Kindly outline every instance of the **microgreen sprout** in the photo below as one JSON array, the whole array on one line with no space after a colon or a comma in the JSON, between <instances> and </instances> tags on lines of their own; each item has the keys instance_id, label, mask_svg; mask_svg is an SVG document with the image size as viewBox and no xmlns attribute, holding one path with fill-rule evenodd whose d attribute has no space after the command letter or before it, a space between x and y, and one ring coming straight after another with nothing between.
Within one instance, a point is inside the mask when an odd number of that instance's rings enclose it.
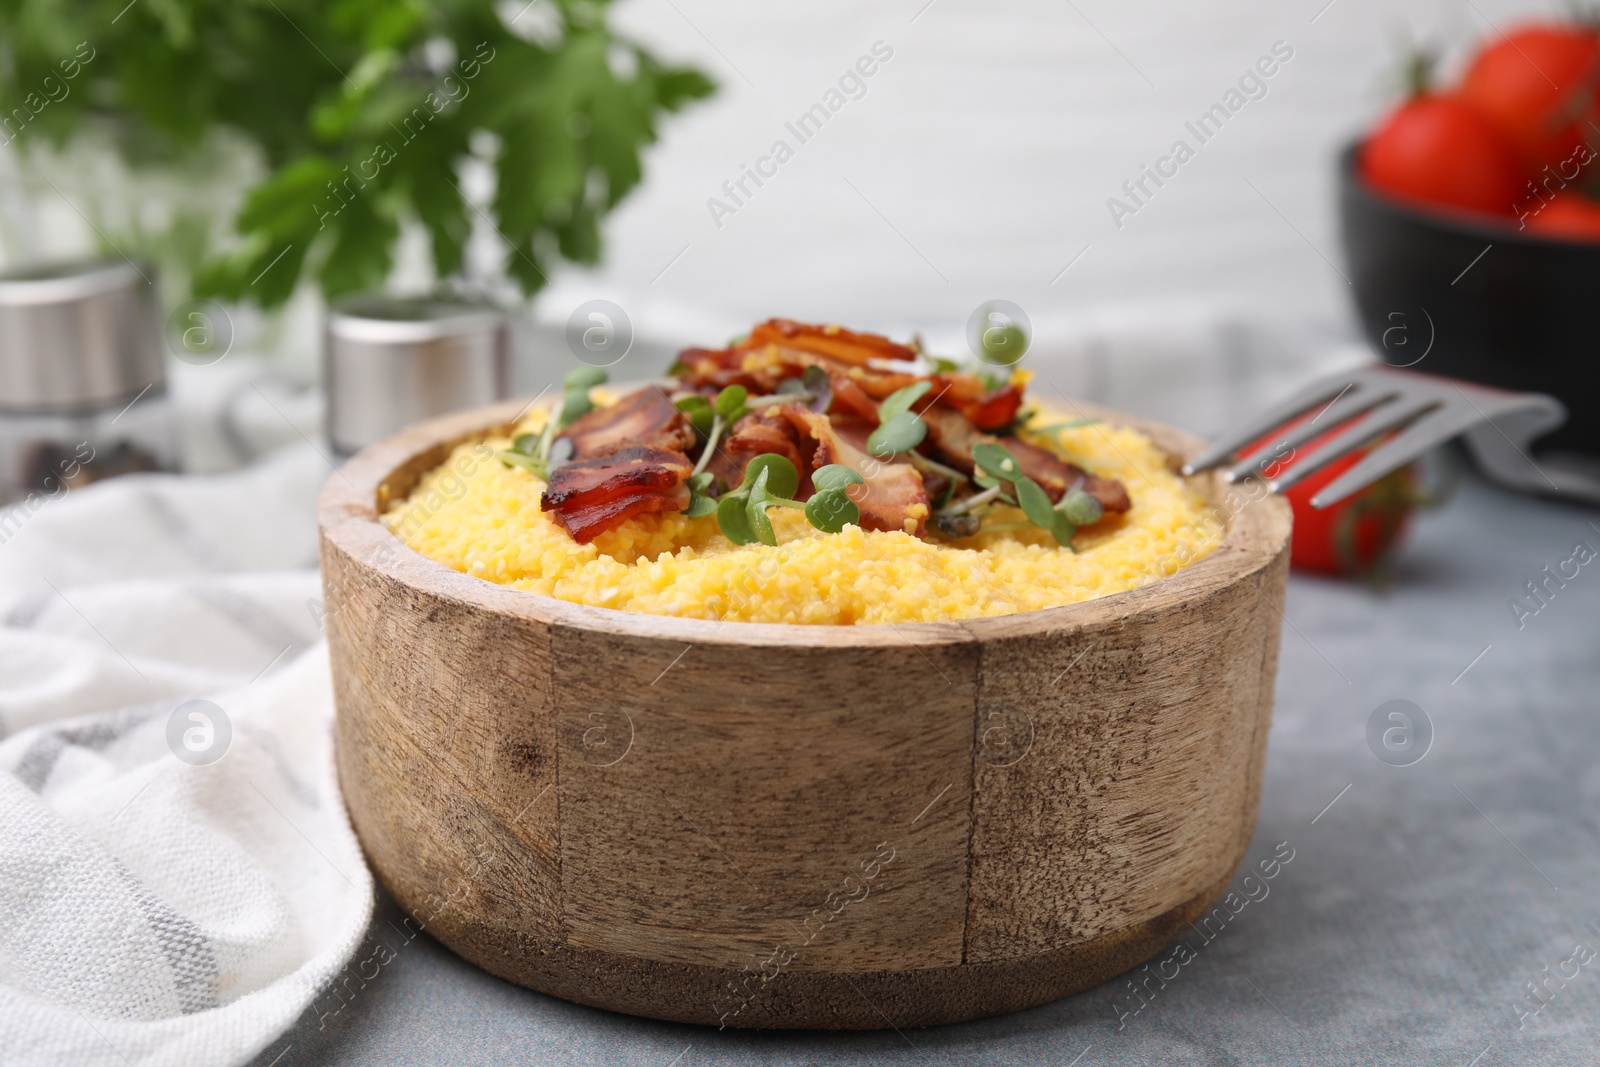
<instances>
[{"instance_id":1,"label":"microgreen sprout","mask_svg":"<svg viewBox=\"0 0 1600 1067\"><path fill-rule=\"evenodd\" d=\"M1022 428L1025 432L1033 434L1052 435L1062 431L1097 424L1099 420L1091 418L1080 418L1036 427L1024 425Z\"/></svg>"},{"instance_id":2,"label":"microgreen sprout","mask_svg":"<svg viewBox=\"0 0 1600 1067\"><path fill-rule=\"evenodd\" d=\"M714 481L714 475L707 470L693 475L686 480L691 492L691 500L684 513L691 518L700 518L714 513L717 509L717 500L706 493Z\"/></svg>"},{"instance_id":3,"label":"microgreen sprout","mask_svg":"<svg viewBox=\"0 0 1600 1067\"><path fill-rule=\"evenodd\" d=\"M1104 508L1099 500L1080 487L1074 486L1054 508L1077 526L1088 526L1100 521L1104 514Z\"/></svg>"},{"instance_id":4,"label":"microgreen sprout","mask_svg":"<svg viewBox=\"0 0 1600 1067\"><path fill-rule=\"evenodd\" d=\"M806 504L805 511L808 520L813 527L824 532L839 533L845 525L860 523L860 508L847 494L848 486L863 483L863 477L852 468L838 464L831 464L820 468L811 475L815 492Z\"/></svg>"},{"instance_id":5,"label":"microgreen sprout","mask_svg":"<svg viewBox=\"0 0 1600 1067\"><path fill-rule=\"evenodd\" d=\"M868 436L867 451L878 458L884 458L914 449L926 437L927 425L918 414L910 410L912 404L931 389L931 383L923 381L897 390L879 403L880 425Z\"/></svg>"},{"instance_id":6,"label":"microgreen sprout","mask_svg":"<svg viewBox=\"0 0 1600 1067\"><path fill-rule=\"evenodd\" d=\"M564 393L558 425L563 428L594 408L589 393L590 389L608 381L608 374L604 369L585 365L570 370L563 379Z\"/></svg>"},{"instance_id":7,"label":"microgreen sprout","mask_svg":"<svg viewBox=\"0 0 1600 1067\"><path fill-rule=\"evenodd\" d=\"M808 366L801 378L787 378L778 383L773 394L747 398L746 403L749 409L754 410L766 404L788 402L802 405L817 413L825 413L832 402L831 385L824 370L816 366Z\"/></svg>"},{"instance_id":8,"label":"microgreen sprout","mask_svg":"<svg viewBox=\"0 0 1600 1067\"><path fill-rule=\"evenodd\" d=\"M791 498L799 487L799 474L790 459L774 453L762 453L749 461L740 485L722 495L713 505L721 532L736 544L743 545L757 542L776 547L776 535L767 511L772 507L801 508L813 527L824 532L838 533L845 525L860 522L859 507L846 494L849 485L863 483L862 476L851 468L835 464L820 468L811 476L815 492L805 504ZM710 514L710 508L702 504L701 514ZM691 491L699 493L691 478Z\"/></svg>"},{"instance_id":9,"label":"microgreen sprout","mask_svg":"<svg viewBox=\"0 0 1600 1067\"><path fill-rule=\"evenodd\" d=\"M950 537L969 537L982 530L988 532L1025 528L1030 525L1049 531L1060 545L1076 550L1071 542L1078 528L1098 522L1103 515L1103 505L1079 485L1073 487L1053 505L1048 494L1036 481L1024 473L1014 455L1001 444L982 442L972 447L972 456L977 469L972 479L983 491L940 510L935 516L935 527ZM1006 503L1021 509L1028 522L981 525L981 511L994 503Z\"/></svg>"},{"instance_id":10,"label":"microgreen sprout","mask_svg":"<svg viewBox=\"0 0 1600 1067\"><path fill-rule=\"evenodd\" d=\"M703 396L693 395L680 398L675 404L689 419L698 434L704 441L702 453L693 471L696 476L703 472L710 461L725 430L750 410L747 404L748 392L744 386L730 385L721 390L713 400L708 400Z\"/></svg>"},{"instance_id":11,"label":"microgreen sprout","mask_svg":"<svg viewBox=\"0 0 1600 1067\"><path fill-rule=\"evenodd\" d=\"M830 381L825 370L818 366L812 365L805 368L801 380L806 389L812 395L811 408L816 413L826 413L832 401L832 390Z\"/></svg>"},{"instance_id":12,"label":"microgreen sprout","mask_svg":"<svg viewBox=\"0 0 1600 1067\"><path fill-rule=\"evenodd\" d=\"M571 459L572 447L569 439L556 439L556 433L593 408L589 390L608 381L608 373L603 369L590 366L580 366L567 373L563 381L564 392L559 411L552 411L540 432L518 434L513 439L511 449L495 453L505 466L523 469L546 481L552 469Z\"/></svg>"}]
</instances>

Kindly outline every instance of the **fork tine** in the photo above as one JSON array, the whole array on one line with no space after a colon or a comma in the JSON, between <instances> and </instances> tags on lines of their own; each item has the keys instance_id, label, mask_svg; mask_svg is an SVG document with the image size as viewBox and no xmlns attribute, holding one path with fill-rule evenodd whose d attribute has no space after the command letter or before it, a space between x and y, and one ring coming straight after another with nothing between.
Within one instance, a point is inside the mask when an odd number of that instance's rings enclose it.
<instances>
[{"instance_id":1,"label":"fork tine","mask_svg":"<svg viewBox=\"0 0 1600 1067\"><path fill-rule=\"evenodd\" d=\"M1257 473L1264 460L1276 457L1276 450L1283 447L1297 448L1307 441L1367 412L1393 397L1393 393L1368 388L1348 391L1327 406L1314 418L1287 428L1284 433L1243 458L1223 475L1227 481L1234 482L1252 473Z\"/></svg>"},{"instance_id":2,"label":"fork tine","mask_svg":"<svg viewBox=\"0 0 1600 1067\"><path fill-rule=\"evenodd\" d=\"M1311 500L1312 507L1318 509L1326 508L1355 493L1389 473L1409 463L1482 420L1476 411L1459 405L1449 404L1429 414L1368 455L1317 493Z\"/></svg>"},{"instance_id":3,"label":"fork tine","mask_svg":"<svg viewBox=\"0 0 1600 1067\"><path fill-rule=\"evenodd\" d=\"M1272 429L1320 404L1339 398L1342 394L1359 393L1371 387L1359 378L1355 371L1322 378L1242 423L1239 428L1223 436L1183 467L1184 474L1193 474L1213 468L1224 462L1238 450Z\"/></svg>"},{"instance_id":4,"label":"fork tine","mask_svg":"<svg viewBox=\"0 0 1600 1067\"><path fill-rule=\"evenodd\" d=\"M1419 400L1395 399L1380 406L1344 429L1305 457L1296 457L1289 468L1269 484L1273 492L1281 492L1364 444L1376 435L1405 425L1423 413L1445 403L1439 396Z\"/></svg>"}]
</instances>

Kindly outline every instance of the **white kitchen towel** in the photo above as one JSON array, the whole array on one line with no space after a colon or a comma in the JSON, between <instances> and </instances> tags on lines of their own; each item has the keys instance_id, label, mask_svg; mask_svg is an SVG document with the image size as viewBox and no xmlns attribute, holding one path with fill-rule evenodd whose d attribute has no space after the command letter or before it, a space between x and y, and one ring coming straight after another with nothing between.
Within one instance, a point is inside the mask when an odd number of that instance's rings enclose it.
<instances>
[{"instance_id":1,"label":"white kitchen towel","mask_svg":"<svg viewBox=\"0 0 1600 1067\"><path fill-rule=\"evenodd\" d=\"M328 467L312 449L302 446L246 471L211 478L138 476L73 491L0 522L0 855L0 1064L232 1064L245 1062L295 1020L355 950L370 920L374 888L336 790L331 751L332 704L314 565L313 504Z\"/></svg>"}]
</instances>

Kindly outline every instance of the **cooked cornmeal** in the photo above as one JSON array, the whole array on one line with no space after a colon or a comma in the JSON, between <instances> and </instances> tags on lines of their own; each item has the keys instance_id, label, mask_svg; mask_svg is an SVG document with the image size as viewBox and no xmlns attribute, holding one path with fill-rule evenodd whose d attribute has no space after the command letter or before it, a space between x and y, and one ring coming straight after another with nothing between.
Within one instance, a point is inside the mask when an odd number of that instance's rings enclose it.
<instances>
[{"instance_id":1,"label":"cooked cornmeal","mask_svg":"<svg viewBox=\"0 0 1600 1067\"><path fill-rule=\"evenodd\" d=\"M1092 423L1055 430L1048 437L1066 458L1093 472L1125 483L1132 508L1079 532L1070 551L1037 527L990 533L955 542L927 542L907 533L866 531L850 525L837 535L815 530L796 509L774 508L769 514L780 544L736 546L722 535L714 518L690 519L680 513L641 515L583 545L577 542L539 507L545 483L523 469L507 468L489 450L509 448L509 438L462 444L382 519L411 549L459 571L527 591L575 603L642 613L731 621L806 624L884 624L966 619L1044 609L1125 591L1166 576L1215 550L1222 533L1212 508L1167 467L1165 456L1148 438L1134 430ZM1035 426L1061 422L1064 416L1045 410L1034 418ZM535 413L518 431L538 430L545 416Z\"/></svg>"}]
</instances>

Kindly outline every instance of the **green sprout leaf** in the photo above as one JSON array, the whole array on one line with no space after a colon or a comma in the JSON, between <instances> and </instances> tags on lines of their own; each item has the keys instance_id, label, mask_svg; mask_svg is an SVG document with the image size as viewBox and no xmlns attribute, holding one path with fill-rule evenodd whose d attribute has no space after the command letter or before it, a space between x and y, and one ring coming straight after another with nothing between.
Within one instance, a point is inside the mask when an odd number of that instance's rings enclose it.
<instances>
[{"instance_id":1,"label":"green sprout leaf","mask_svg":"<svg viewBox=\"0 0 1600 1067\"><path fill-rule=\"evenodd\" d=\"M742 414L748 393L744 386L732 385L725 388L718 393L713 406L715 414L727 422L733 422L738 415Z\"/></svg>"},{"instance_id":2,"label":"green sprout leaf","mask_svg":"<svg viewBox=\"0 0 1600 1067\"><path fill-rule=\"evenodd\" d=\"M512 450L522 455L531 457L537 455L541 445L542 434L532 433L523 433L514 437L512 441Z\"/></svg>"},{"instance_id":3,"label":"green sprout leaf","mask_svg":"<svg viewBox=\"0 0 1600 1067\"><path fill-rule=\"evenodd\" d=\"M747 488L752 497L763 496L770 500L787 500L797 491L799 483L798 473L792 462L782 455L771 453L763 453L751 459L745 469L741 490Z\"/></svg>"},{"instance_id":4,"label":"green sprout leaf","mask_svg":"<svg viewBox=\"0 0 1600 1067\"><path fill-rule=\"evenodd\" d=\"M851 484L864 484L864 478L854 469L842 464L829 464L815 470L812 475L812 484L818 493L836 490L842 491Z\"/></svg>"},{"instance_id":5,"label":"green sprout leaf","mask_svg":"<svg viewBox=\"0 0 1600 1067\"><path fill-rule=\"evenodd\" d=\"M953 538L963 538L972 536L978 533L981 526L981 517L975 514L967 513L937 517L936 526L945 536Z\"/></svg>"},{"instance_id":6,"label":"green sprout leaf","mask_svg":"<svg viewBox=\"0 0 1600 1067\"><path fill-rule=\"evenodd\" d=\"M816 529L829 533L840 533L847 524L858 524L860 520L859 506L847 496L842 488L831 488L816 492L805 505L805 514L810 524Z\"/></svg>"},{"instance_id":7,"label":"green sprout leaf","mask_svg":"<svg viewBox=\"0 0 1600 1067\"><path fill-rule=\"evenodd\" d=\"M1048 495L1033 479L1019 475L1015 483L1017 499L1029 521L1046 530L1053 530L1061 515L1054 510Z\"/></svg>"},{"instance_id":8,"label":"green sprout leaf","mask_svg":"<svg viewBox=\"0 0 1600 1067\"><path fill-rule=\"evenodd\" d=\"M810 405L812 412L825 413L831 404L832 398L831 383L825 370L819 366L811 365L805 368L801 381L813 398Z\"/></svg>"},{"instance_id":9,"label":"green sprout leaf","mask_svg":"<svg viewBox=\"0 0 1600 1067\"><path fill-rule=\"evenodd\" d=\"M972 447L972 457L977 466L993 477L1008 481L1016 479L1021 472L1016 460L1009 451L1002 446L989 442L982 442Z\"/></svg>"},{"instance_id":10,"label":"green sprout leaf","mask_svg":"<svg viewBox=\"0 0 1600 1067\"><path fill-rule=\"evenodd\" d=\"M570 438L563 437L554 440L548 447L546 451L547 466L551 468L562 466L572 459L575 449L573 442Z\"/></svg>"},{"instance_id":11,"label":"green sprout leaf","mask_svg":"<svg viewBox=\"0 0 1600 1067\"><path fill-rule=\"evenodd\" d=\"M605 369L587 365L581 365L568 372L563 379L563 384L566 389L570 390L591 388L606 383L609 379L609 374Z\"/></svg>"},{"instance_id":12,"label":"green sprout leaf","mask_svg":"<svg viewBox=\"0 0 1600 1067\"><path fill-rule=\"evenodd\" d=\"M909 411L913 403L929 392L932 386L932 382L922 381L895 391L883 400L879 406L880 422L887 422L904 412Z\"/></svg>"},{"instance_id":13,"label":"green sprout leaf","mask_svg":"<svg viewBox=\"0 0 1600 1067\"><path fill-rule=\"evenodd\" d=\"M507 468L519 468L533 474L542 479L546 478L547 474L546 466L542 461L518 451L498 451L494 454Z\"/></svg>"},{"instance_id":14,"label":"green sprout leaf","mask_svg":"<svg viewBox=\"0 0 1600 1067\"><path fill-rule=\"evenodd\" d=\"M1097 424L1100 420L1091 418L1081 418L1072 420L1059 422L1037 427L1027 426L1027 432L1039 434L1055 434L1065 430Z\"/></svg>"},{"instance_id":15,"label":"green sprout leaf","mask_svg":"<svg viewBox=\"0 0 1600 1067\"><path fill-rule=\"evenodd\" d=\"M961 368L961 364L957 361L943 357L934 357L933 362L936 373L945 374L958 372Z\"/></svg>"},{"instance_id":16,"label":"green sprout leaf","mask_svg":"<svg viewBox=\"0 0 1600 1067\"><path fill-rule=\"evenodd\" d=\"M717 511L718 501L706 495L706 491L714 481L714 475L710 472L700 472L690 476L686 481L691 493L690 503L685 509L685 513L691 518L705 517Z\"/></svg>"},{"instance_id":17,"label":"green sprout leaf","mask_svg":"<svg viewBox=\"0 0 1600 1067\"><path fill-rule=\"evenodd\" d=\"M718 523L722 533L736 545L745 545L757 542L757 538L748 521L746 509L747 499L743 494L734 493L726 495L719 499L716 511Z\"/></svg>"},{"instance_id":18,"label":"green sprout leaf","mask_svg":"<svg viewBox=\"0 0 1600 1067\"><path fill-rule=\"evenodd\" d=\"M901 411L880 424L869 436L867 443L869 453L881 458L908 451L921 443L927 433L927 427L920 417L908 411Z\"/></svg>"},{"instance_id":19,"label":"green sprout leaf","mask_svg":"<svg viewBox=\"0 0 1600 1067\"><path fill-rule=\"evenodd\" d=\"M705 438L710 436L715 415L709 400L699 395L692 395L676 400L676 406L689 420L700 437Z\"/></svg>"},{"instance_id":20,"label":"green sprout leaf","mask_svg":"<svg viewBox=\"0 0 1600 1067\"><path fill-rule=\"evenodd\" d=\"M558 423L563 427L567 426L593 409L593 404L586 389L573 389L565 393Z\"/></svg>"},{"instance_id":21,"label":"green sprout leaf","mask_svg":"<svg viewBox=\"0 0 1600 1067\"><path fill-rule=\"evenodd\" d=\"M773 467L767 466L760 470L750 488L750 492L745 508L746 518L749 528L760 542L772 547L777 547L776 535L767 513L770 495L768 489L769 481Z\"/></svg>"},{"instance_id":22,"label":"green sprout leaf","mask_svg":"<svg viewBox=\"0 0 1600 1067\"><path fill-rule=\"evenodd\" d=\"M1054 508L1076 526L1089 526L1101 520L1105 509L1098 499L1081 488L1075 487L1067 492Z\"/></svg>"},{"instance_id":23,"label":"green sprout leaf","mask_svg":"<svg viewBox=\"0 0 1600 1067\"><path fill-rule=\"evenodd\" d=\"M1057 511L1055 520L1051 530L1058 544L1071 549L1076 552L1076 548L1071 544L1071 540L1076 532L1076 527L1066 515Z\"/></svg>"}]
</instances>

